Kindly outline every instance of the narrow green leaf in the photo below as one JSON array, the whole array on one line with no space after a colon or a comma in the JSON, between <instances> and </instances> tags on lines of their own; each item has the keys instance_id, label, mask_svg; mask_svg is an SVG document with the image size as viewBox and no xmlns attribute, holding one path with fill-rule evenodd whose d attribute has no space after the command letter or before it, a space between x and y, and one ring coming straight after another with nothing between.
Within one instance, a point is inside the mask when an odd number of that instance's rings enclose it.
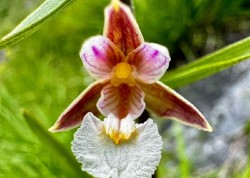
<instances>
[{"instance_id":1,"label":"narrow green leaf","mask_svg":"<svg viewBox=\"0 0 250 178\"><path fill-rule=\"evenodd\" d=\"M72 153L68 152L66 148L64 146L51 136L51 135L42 125L37 118L33 116L29 111L23 110L22 113L26 121L31 129L37 136L43 145L45 150L49 150L51 152L55 154L55 159L58 159L59 163L57 164L61 165L59 164L65 165L64 168L66 167L70 169L75 177L84 177L88 178L92 177L86 173L81 171L80 165L76 160Z\"/></svg>"},{"instance_id":2,"label":"narrow green leaf","mask_svg":"<svg viewBox=\"0 0 250 178\"><path fill-rule=\"evenodd\" d=\"M185 178L189 178L190 176L190 171L191 163L188 158L185 151L185 143L184 141L182 129L183 127L179 124L175 122L174 125L173 130L174 128L174 132L176 139L176 144L179 162L180 162L179 167L180 172L179 173L180 176L179 177Z\"/></svg>"},{"instance_id":3,"label":"narrow green leaf","mask_svg":"<svg viewBox=\"0 0 250 178\"><path fill-rule=\"evenodd\" d=\"M238 63L242 61L250 58L250 54L249 54L227 60L223 61L216 62L209 64L205 64L191 68L181 71L172 75L166 76L162 81L169 86L173 88L175 88L183 86L194 82L202 79L219 72Z\"/></svg>"},{"instance_id":4,"label":"narrow green leaf","mask_svg":"<svg viewBox=\"0 0 250 178\"><path fill-rule=\"evenodd\" d=\"M191 63L178 68L174 72L176 73L180 71L181 71L198 66L204 65L205 64L209 64L215 62L223 61L241 56L246 54L250 54L250 37L246 37L248 38L245 38L232 44L226 46L222 48L199 59Z\"/></svg>"},{"instance_id":5,"label":"narrow green leaf","mask_svg":"<svg viewBox=\"0 0 250 178\"><path fill-rule=\"evenodd\" d=\"M249 37L233 44L227 46L223 48L199 59L196 61L181 67L172 71L166 73L162 79L162 82L174 88L180 87L189 84L207 77L219 72L236 64L244 60L246 60L250 58L250 37Z\"/></svg>"},{"instance_id":6,"label":"narrow green leaf","mask_svg":"<svg viewBox=\"0 0 250 178\"><path fill-rule=\"evenodd\" d=\"M42 4L34 11L28 16L14 29L0 40L0 48L3 48L16 43L20 41L28 36L37 30L46 22L63 9L70 4L76 0L47 0Z\"/></svg>"}]
</instances>

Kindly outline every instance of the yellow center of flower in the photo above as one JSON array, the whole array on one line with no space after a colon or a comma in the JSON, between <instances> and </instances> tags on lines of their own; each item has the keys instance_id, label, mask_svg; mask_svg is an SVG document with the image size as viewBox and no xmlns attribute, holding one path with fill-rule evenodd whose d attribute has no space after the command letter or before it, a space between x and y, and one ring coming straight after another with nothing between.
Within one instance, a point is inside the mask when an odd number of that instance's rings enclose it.
<instances>
[{"instance_id":1,"label":"yellow center of flower","mask_svg":"<svg viewBox=\"0 0 250 178\"><path fill-rule=\"evenodd\" d=\"M109 137L117 144L120 144L122 142L130 139L133 134L134 136L135 131L132 131L134 132L127 134L129 133L125 133L115 130L113 130L109 133L106 134L110 136Z\"/></svg>"},{"instance_id":2,"label":"yellow center of flower","mask_svg":"<svg viewBox=\"0 0 250 178\"><path fill-rule=\"evenodd\" d=\"M125 62L122 62L118 64L115 66L115 76L116 74L117 78L122 79L128 78L132 70L131 64L130 66L129 64Z\"/></svg>"},{"instance_id":3,"label":"yellow center of flower","mask_svg":"<svg viewBox=\"0 0 250 178\"><path fill-rule=\"evenodd\" d=\"M120 62L122 63L119 63L114 67L113 72L114 72L112 77L111 79L111 83L115 86L119 86L121 84L128 84L130 86L134 86L135 84L135 80L133 74L132 76L133 69L132 71L132 66L129 64L125 62Z\"/></svg>"},{"instance_id":4,"label":"yellow center of flower","mask_svg":"<svg viewBox=\"0 0 250 178\"><path fill-rule=\"evenodd\" d=\"M130 139L131 139L131 137L135 136L136 132L136 125L134 121L131 117L130 115L129 115L122 119L117 118L116 116L111 113L112 114L109 114L107 118L104 119L104 128L107 136L113 140L115 144L119 144Z\"/></svg>"}]
</instances>

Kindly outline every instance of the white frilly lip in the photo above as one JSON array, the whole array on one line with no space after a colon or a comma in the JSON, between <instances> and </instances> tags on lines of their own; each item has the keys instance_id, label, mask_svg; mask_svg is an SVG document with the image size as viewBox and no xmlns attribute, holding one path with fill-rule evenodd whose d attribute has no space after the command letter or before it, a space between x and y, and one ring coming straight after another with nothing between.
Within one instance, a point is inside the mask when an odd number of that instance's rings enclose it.
<instances>
[{"instance_id":1,"label":"white frilly lip","mask_svg":"<svg viewBox=\"0 0 250 178\"><path fill-rule=\"evenodd\" d=\"M104 178L110 177L115 178L126 178L130 177L137 178L150 178L155 171L161 158L162 140L161 136L159 134L157 126L152 119L148 119L144 124L135 124L136 135L125 141L119 144L117 144L106 134L104 122L97 118L91 113L87 113L84 118L81 126L74 135L74 139L72 143L72 150L78 161L82 163L82 170L87 172L95 177ZM125 121L129 123L131 121Z\"/></svg>"}]
</instances>

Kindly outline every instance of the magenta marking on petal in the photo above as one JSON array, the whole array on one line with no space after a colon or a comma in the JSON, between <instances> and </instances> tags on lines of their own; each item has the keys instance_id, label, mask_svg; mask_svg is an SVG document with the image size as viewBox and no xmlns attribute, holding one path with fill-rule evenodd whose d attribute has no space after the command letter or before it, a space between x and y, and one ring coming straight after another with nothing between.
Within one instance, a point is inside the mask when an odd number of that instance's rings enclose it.
<instances>
[{"instance_id":1,"label":"magenta marking on petal","mask_svg":"<svg viewBox=\"0 0 250 178\"><path fill-rule=\"evenodd\" d=\"M165 61L155 68L152 68L150 69L151 68L144 70L146 73L149 73L153 71L153 72L158 69L159 69L167 64L168 63L165 59ZM147 66L143 67L146 68L146 67ZM143 70L143 69L144 68L140 69ZM160 72L161 74L161 71Z\"/></svg>"},{"instance_id":2,"label":"magenta marking on petal","mask_svg":"<svg viewBox=\"0 0 250 178\"><path fill-rule=\"evenodd\" d=\"M148 68L148 66L144 65L146 66L142 66L141 70L145 70L143 71L148 72L154 71L166 65L169 61L167 57L164 57L164 61L163 59L161 63L159 63L160 61L158 63L159 65L155 68ZM142 69L144 68L148 69L146 70ZM159 54L159 50L158 52L157 56ZM156 54L155 53L153 54L152 55L152 56Z\"/></svg>"},{"instance_id":3,"label":"magenta marking on petal","mask_svg":"<svg viewBox=\"0 0 250 178\"><path fill-rule=\"evenodd\" d=\"M94 46L92 46L92 51L94 52L95 56L98 56L99 58L100 53L96 47Z\"/></svg>"},{"instance_id":4,"label":"magenta marking on petal","mask_svg":"<svg viewBox=\"0 0 250 178\"><path fill-rule=\"evenodd\" d=\"M82 56L83 60L84 58L86 62L87 61L87 57L85 53L83 53Z\"/></svg>"},{"instance_id":5,"label":"magenta marking on petal","mask_svg":"<svg viewBox=\"0 0 250 178\"><path fill-rule=\"evenodd\" d=\"M113 67L123 59L124 57L122 53L119 48L116 47L109 39L102 36L96 36L87 40L83 45L80 52L80 56L83 62L84 66L89 72L91 76L98 80L101 79L105 79L109 78Z\"/></svg>"},{"instance_id":6,"label":"magenta marking on petal","mask_svg":"<svg viewBox=\"0 0 250 178\"><path fill-rule=\"evenodd\" d=\"M160 79L167 69L168 68L170 59L168 51L165 47L155 44L144 43L144 44L139 47L135 50L131 52L128 57L128 62L135 67L135 68L137 72L137 76L139 80L144 82L145 83L152 83Z\"/></svg>"},{"instance_id":7,"label":"magenta marking on petal","mask_svg":"<svg viewBox=\"0 0 250 178\"><path fill-rule=\"evenodd\" d=\"M94 69L98 70L96 71L95 72L96 74L101 73L107 74L105 73L108 71L104 70L105 69L101 66L98 66L94 65L91 63L90 62L87 57L86 54L82 54L84 55L84 58L87 64ZM88 69L92 72L94 73L93 69L92 71L88 66L87 70Z\"/></svg>"},{"instance_id":8,"label":"magenta marking on petal","mask_svg":"<svg viewBox=\"0 0 250 178\"><path fill-rule=\"evenodd\" d=\"M151 58L152 56L152 60L153 59L157 56L159 55L159 51L157 50L155 50L152 55Z\"/></svg>"}]
</instances>

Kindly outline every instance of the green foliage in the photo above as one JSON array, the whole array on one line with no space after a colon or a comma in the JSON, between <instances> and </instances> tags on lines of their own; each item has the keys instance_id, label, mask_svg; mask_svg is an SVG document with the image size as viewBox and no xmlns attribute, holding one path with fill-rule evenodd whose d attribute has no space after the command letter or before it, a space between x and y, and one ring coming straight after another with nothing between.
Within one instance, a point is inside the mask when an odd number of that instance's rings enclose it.
<instances>
[{"instance_id":1,"label":"green foliage","mask_svg":"<svg viewBox=\"0 0 250 178\"><path fill-rule=\"evenodd\" d=\"M81 172L83 177L85 177L79 166L72 170L71 161L66 165L61 164L60 158L53 149L52 150L45 146L50 145L43 139L38 139L36 133L31 130L24 119L20 114L20 110L23 108L30 110L40 121L45 129L44 132L53 125L59 115L78 94L93 80L87 76L82 67L82 64L78 55L82 41L87 37L101 31L103 16L102 12L106 2L98 5L85 3L79 1L61 16L57 20L53 20L38 33L32 35L17 46L13 48L9 48L4 51L5 58L0 62L0 116L1 120L0 129L1 140L0 141L0 177L52 177L81 177L74 174ZM71 143L73 136L74 130L69 132L50 135L64 145L66 150L71 153ZM86 14L92 14L99 9L100 13L93 17L92 21L87 21L82 24L82 20ZM83 12L80 7L88 6L89 5L93 7ZM79 24L75 25L75 22L71 19L78 19ZM94 22L94 19L99 19L100 24ZM72 32L73 36L68 36L69 32Z\"/></svg>"},{"instance_id":2,"label":"green foliage","mask_svg":"<svg viewBox=\"0 0 250 178\"><path fill-rule=\"evenodd\" d=\"M193 1L185 0L180 1L172 0L166 0L168 1L161 0L157 1L153 0L135 0L135 13L136 15L143 33L147 41L151 41L158 42L167 46L173 56L175 56L174 60L183 60L180 62L188 62L198 58L202 54L206 54L220 48L226 44L225 42L230 32L244 31L248 31L249 27L247 20L250 14L248 0L211 0L191 0ZM171 64L175 63L173 60Z\"/></svg>"},{"instance_id":3,"label":"green foliage","mask_svg":"<svg viewBox=\"0 0 250 178\"><path fill-rule=\"evenodd\" d=\"M82 176L87 177L91 177L86 174L87 173L82 173L80 167L80 165L69 151L65 149L64 145L63 145L53 138L51 133L48 133L47 129L42 125L38 119L34 117L31 113L23 109L22 114L32 131L36 134L39 140L43 143L45 143L44 145L44 149L50 150L58 160L58 164L65 168L63 172L63 174L67 174L72 176L73 177L80 177Z\"/></svg>"},{"instance_id":4,"label":"green foliage","mask_svg":"<svg viewBox=\"0 0 250 178\"><path fill-rule=\"evenodd\" d=\"M228 46L222 49L208 55L199 59L196 61L181 67L173 71L171 71L165 75L162 79L162 81L172 87L179 87L199 80L204 78L221 71L238 63L244 60L246 60L250 58L250 39L249 37L247 38L242 40L238 42Z\"/></svg>"},{"instance_id":5,"label":"green foliage","mask_svg":"<svg viewBox=\"0 0 250 178\"><path fill-rule=\"evenodd\" d=\"M102 34L103 18L103 9L110 1L77 1L63 11L53 19L54 15L70 4L74 0L47 0L43 4L12 31L0 42L0 47L7 47L12 44L19 43L0 52L0 117L1 121L0 128L0 177L67 177L85 177L84 173L80 171L79 165L70 156L71 141L75 130L64 133L50 134L46 131L55 121L59 115L68 105L92 80L84 71L78 54L81 44L87 37L97 34ZM176 64L190 61L205 53L210 52L205 46L211 38L215 39L215 49L225 45L224 39L219 37L225 29L235 29L230 25L241 16L243 22L249 14L249 9L243 6L245 0L219 1L199 0L189 1L161 0L157 1L153 0L135 0L135 14L146 40L167 45L171 51L172 62ZM250 44L249 37L234 44L203 57L196 61L166 73L162 80L173 87L179 87L196 81L218 72L243 60L249 58ZM9 30L30 11L42 1L25 0L26 4L17 0L10 1L0 0L0 21L2 25L1 34ZM177 129L175 135L177 142L177 154L181 164L176 169L175 177L192 177L192 163L187 157L181 131ZM26 113L23 118L19 111L24 108L32 112L33 117ZM204 177L216 177L219 167L211 173L207 173ZM245 171L238 173L245 177L249 175L249 165ZM166 167L160 165L163 174L169 171ZM169 159L174 159L169 155L163 154ZM42 26L40 31L32 33ZM242 30L239 25L237 30Z\"/></svg>"},{"instance_id":6,"label":"green foliage","mask_svg":"<svg viewBox=\"0 0 250 178\"><path fill-rule=\"evenodd\" d=\"M191 177L190 176L190 168L191 164L185 152L185 145L183 137L182 129L180 125L176 123L175 123L174 127L175 137L176 135L176 140L177 144L176 144L179 161L179 166L180 166L179 170L180 170L178 177L187 178Z\"/></svg>"},{"instance_id":7,"label":"green foliage","mask_svg":"<svg viewBox=\"0 0 250 178\"><path fill-rule=\"evenodd\" d=\"M0 42L0 48L5 47L14 43L16 43L28 36L32 33L38 29L46 22L50 19L57 13L74 1L75 0L47 0L26 18L14 29L8 34L4 37L2 39Z\"/></svg>"},{"instance_id":8,"label":"green foliage","mask_svg":"<svg viewBox=\"0 0 250 178\"><path fill-rule=\"evenodd\" d=\"M241 177L243 178L247 178L250 177L250 163L245 170L241 173Z\"/></svg>"}]
</instances>

